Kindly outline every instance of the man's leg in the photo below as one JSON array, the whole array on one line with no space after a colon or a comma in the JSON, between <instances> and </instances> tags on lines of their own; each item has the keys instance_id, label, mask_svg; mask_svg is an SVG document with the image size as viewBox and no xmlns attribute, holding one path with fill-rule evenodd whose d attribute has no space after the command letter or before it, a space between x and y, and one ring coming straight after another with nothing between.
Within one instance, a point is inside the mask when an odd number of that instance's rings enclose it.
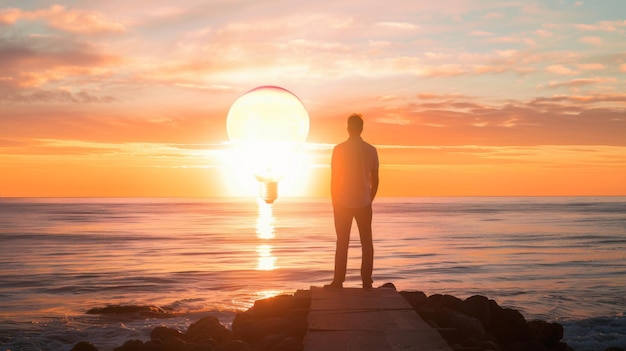
<instances>
[{"instance_id":1,"label":"man's leg","mask_svg":"<svg viewBox=\"0 0 626 351\"><path fill-rule=\"evenodd\" d=\"M373 268L373 261L374 253L372 229L372 208L370 204L369 206L358 210L355 217L359 231L362 250L361 276L364 287L371 287L373 282L372 278Z\"/></svg>"},{"instance_id":2,"label":"man's leg","mask_svg":"<svg viewBox=\"0 0 626 351\"><path fill-rule=\"evenodd\" d=\"M346 274L348 253L349 241L353 215L349 209L342 206L335 206L333 210L334 214L334 221L337 238L336 244L335 263L335 267L333 283L340 284L344 282Z\"/></svg>"}]
</instances>

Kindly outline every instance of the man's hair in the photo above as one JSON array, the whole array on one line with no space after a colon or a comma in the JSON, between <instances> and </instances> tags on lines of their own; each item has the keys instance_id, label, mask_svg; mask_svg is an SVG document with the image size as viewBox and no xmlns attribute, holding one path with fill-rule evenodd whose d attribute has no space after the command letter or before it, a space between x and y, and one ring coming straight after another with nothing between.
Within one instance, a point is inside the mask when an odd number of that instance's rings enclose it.
<instances>
[{"instance_id":1,"label":"man's hair","mask_svg":"<svg viewBox=\"0 0 626 351\"><path fill-rule=\"evenodd\" d=\"M362 115L357 113L352 113L348 118L348 129L351 135L353 133L359 134L362 132L364 123L363 120Z\"/></svg>"}]
</instances>

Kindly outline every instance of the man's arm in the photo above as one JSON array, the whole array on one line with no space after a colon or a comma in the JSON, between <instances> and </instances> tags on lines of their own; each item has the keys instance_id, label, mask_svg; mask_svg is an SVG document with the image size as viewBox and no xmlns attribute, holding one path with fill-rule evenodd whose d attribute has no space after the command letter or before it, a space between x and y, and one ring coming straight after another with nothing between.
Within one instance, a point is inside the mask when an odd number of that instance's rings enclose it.
<instances>
[{"instance_id":1,"label":"man's arm","mask_svg":"<svg viewBox=\"0 0 626 351\"><path fill-rule=\"evenodd\" d=\"M377 193L378 188L379 184L379 171L378 166L372 170L371 175L371 190L370 198L371 196L371 201L373 201Z\"/></svg>"},{"instance_id":2,"label":"man's arm","mask_svg":"<svg viewBox=\"0 0 626 351\"><path fill-rule=\"evenodd\" d=\"M336 155L336 149L333 149L332 155L331 158L331 177L330 184L331 196L332 204L334 205L338 196L337 174Z\"/></svg>"}]
</instances>

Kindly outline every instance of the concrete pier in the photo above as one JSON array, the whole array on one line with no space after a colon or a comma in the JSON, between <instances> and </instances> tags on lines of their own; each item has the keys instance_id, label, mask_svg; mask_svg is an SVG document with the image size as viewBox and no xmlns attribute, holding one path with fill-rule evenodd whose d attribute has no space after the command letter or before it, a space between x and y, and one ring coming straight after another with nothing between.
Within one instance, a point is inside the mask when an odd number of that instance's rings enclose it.
<instances>
[{"instance_id":1,"label":"concrete pier","mask_svg":"<svg viewBox=\"0 0 626 351\"><path fill-rule=\"evenodd\" d=\"M332 289L315 287L311 287L311 302L308 318L309 329L305 338L304 351L388 351L410 351L414 350L427 351L453 351L439 333L422 320L407 301L394 289L386 288L365 289L355 288Z\"/></svg>"}]
</instances>

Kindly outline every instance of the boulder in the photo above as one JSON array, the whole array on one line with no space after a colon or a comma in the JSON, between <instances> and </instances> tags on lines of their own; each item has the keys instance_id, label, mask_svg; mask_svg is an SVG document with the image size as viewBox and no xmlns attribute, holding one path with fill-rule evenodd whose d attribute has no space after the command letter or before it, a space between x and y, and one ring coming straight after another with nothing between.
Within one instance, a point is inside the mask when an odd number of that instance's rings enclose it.
<instances>
[{"instance_id":1,"label":"boulder","mask_svg":"<svg viewBox=\"0 0 626 351\"><path fill-rule=\"evenodd\" d=\"M482 323L477 319L471 316L464 314L460 312L456 312L451 315L449 323L450 323L450 327L457 329L459 335L462 339L466 339L474 337L476 338L485 339L486 337L486 333Z\"/></svg>"},{"instance_id":2,"label":"boulder","mask_svg":"<svg viewBox=\"0 0 626 351\"><path fill-rule=\"evenodd\" d=\"M462 300L454 296L445 294L447 295L442 295L441 300L441 305L442 305L448 308L456 310L460 310L461 306L462 306L463 302Z\"/></svg>"},{"instance_id":3,"label":"boulder","mask_svg":"<svg viewBox=\"0 0 626 351\"><path fill-rule=\"evenodd\" d=\"M184 334L178 330L172 328L161 326L159 326L154 328L151 332L150 336L151 340L161 340L163 341L167 339L173 338L180 339L184 339Z\"/></svg>"},{"instance_id":4,"label":"boulder","mask_svg":"<svg viewBox=\"0 0 626 351\"><path fill-rule=\"evenodd\" d=\"M536 320L528 322L528 326L530 331L531 338L539 341L543 344L550 348L551 348L557 345L563 337L564 331L563 327L557 323L550 323L545 321L539 320Z\"/></svg>"},{"instance_id":5,"label":"boulder","mask_svg":"<svg viewBox=\"0 0 626 351\"><path fill-rule=\"evenodd\" d=\"M464 300L460 307L461 311L473 317L478 319L482 323L485 328L490 328L492 324L492 321L490 309L490 300L486 297L479 295L474 295Z\"/></svg>"},{"instance_id":6,"label":"boulder","mask_svg":"<svg viewBox=\"0 0 626 351\"><path fill-rule=\"evenodd\" d=\"M304 346L303 339L294 337L288 337L283 339L270 350L275 351L300 351L304 349Z\"/></svg>"},{"instance_id":7,"label":"boulder","mask_svg":"<svg viewBox=\"0 0 626 351\"><path fill-rule=\"evenodd\" d=\"M395 290L397 290L395 285L393 283L389 282L385 283L380 287L383 288L389 288Z\"/></svg>"},{"instance_id":8,"label":"boulder","mask_svg":"<svg viewBox=\"0 0 626 351\"><path fill-rule=\"evenodd\" d=\"M207 316L191 324L184 335L184 339L190 342L199 343L208 343L214 340L218 345L231 337L232 332L220 323L216 317L212 316Z\"/></svg>"},{"instance_id":9,"label":"boulder","mask_svg":"<svg viewBox=\"0 0 626 351\"><path fill-rule=\"evenodd\" d=\"M138 340L128 340L121 346L114 349L114 351L143 351L144 349L144 344L142 341Z\"/></svg>"},{"instance_id":10,"label":"boulder","mask_svg":"<svg viewBox=\"0 0 626 351\"><path fill-rule=\"evenodd\" d=\"M229 339L231 340L226 340L224 343L220 344L218 350L221 351L252 351L253 349L251 345L245 341L239 340Z\"/></svg>"},{"instance_id":11,"label":"boulder","mask_svg":"<svg viewBox=\"0 0 626 351\"><path fill-rule=\"evenodd\" d=\"M303 339L306 335L308 331L308 322L306 317L297 316L289 317L289 335L293 337Z\"/></svg>"},{"instance_id":12,"label":"boulder","mask_svg":"<svg viewBox=\"0 0 626 351\"><path fill-rule=\"evenodd\" d=\"M417 309L423 306L428 303L428 298L425 293L424 293L420 291L403 291L399 293L409 302L409 303L413 308Z\"/></svg>"},{"instance_id":13,"label":"boulder","mask_svg":"<svg viewBox=\"0 0 626 351\"><path fill-rule=\"evenodd\" d=\"M504 308L496 314L493 323L493 327L490 332L497 338L501 345L505 345L514 343L530 341L530 330L524 317L519 311L508 308Z\"/></svg>"},{"instance_id":14,"label":"boulder","mask_svg":"<svg viewBox=\"0 0 626 351\"><path fill-rule=\"evenodd\" d=\"M232 335L234 339L242 340L248 342L255 342L257 337L256 330L256 321L253 319L243 319L245 320L240 320L235 324L233 321L233 335ZM237 317L234 318L237 320Z\"/></svg>"},{"instance_id":15,"label":"boulder","mask_svg":"<svg viewBox=\"0 0 626 351\"><path fill-rule=\"evenodd\" d=\"M255 327L255 333L258 339L262 338L269 335L288 335L290 328L290 320L286 318L282 317L268 317L263 319L256 322Z\"/></svg>"},{"instance_id":16,"label":"boulder","mask_svg":"<svg viewBox=\"0 0 626 351\"><path fill-rule=\"evenodd\" d=\"M98 351L98 349L92 344L88 342L82 341L75 344L70 351Z\"/></svg>"},{"instance_id":17,"label":"boulder","mask_svg":"<svg viewBox=\"0 0 626 351\"><path fill-rule=\"evenodd\" d=\"M270 316L276 316L287 317L291 315L293 308L294 310L295 303L293 295L279 295L274 297L258 300L254 304L252 308L255 318L260 319Z\"/></svg>"}]
</instances>

